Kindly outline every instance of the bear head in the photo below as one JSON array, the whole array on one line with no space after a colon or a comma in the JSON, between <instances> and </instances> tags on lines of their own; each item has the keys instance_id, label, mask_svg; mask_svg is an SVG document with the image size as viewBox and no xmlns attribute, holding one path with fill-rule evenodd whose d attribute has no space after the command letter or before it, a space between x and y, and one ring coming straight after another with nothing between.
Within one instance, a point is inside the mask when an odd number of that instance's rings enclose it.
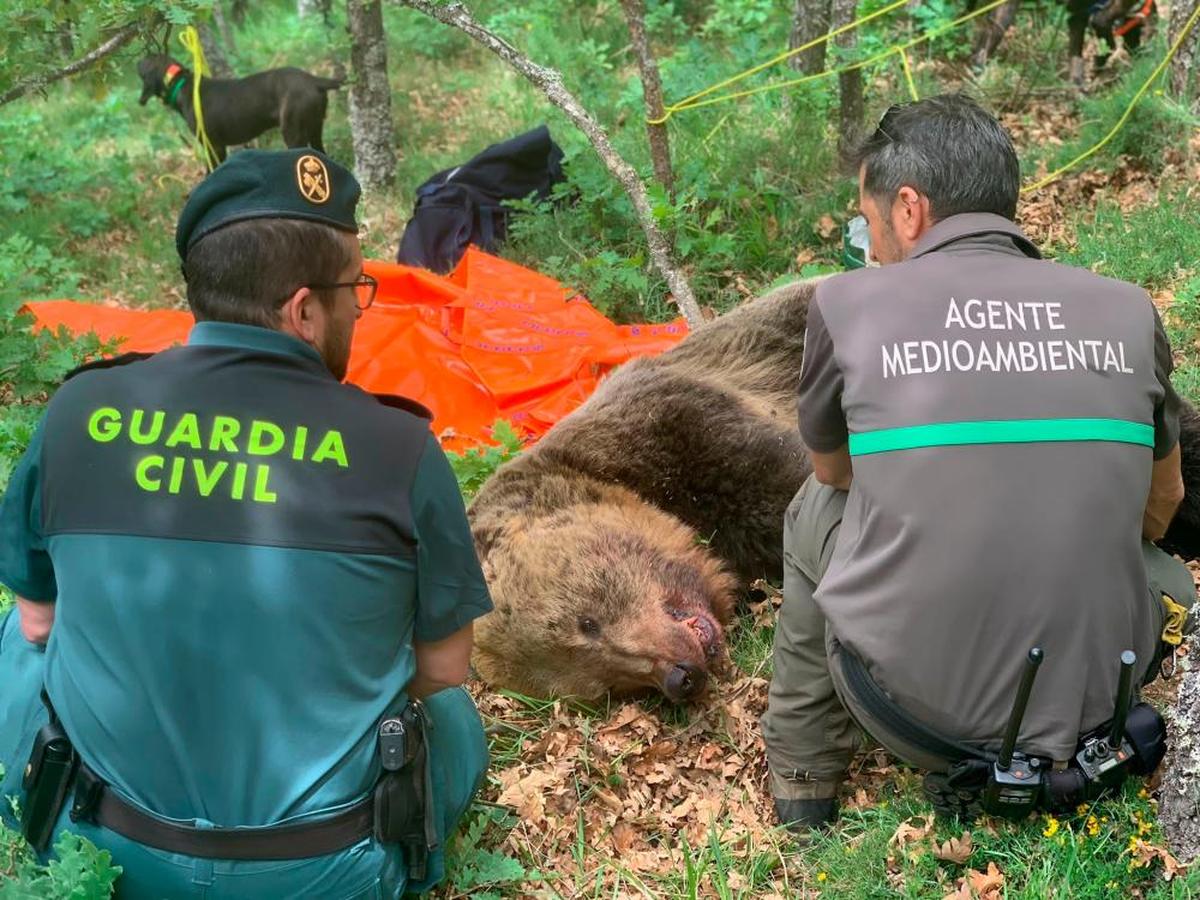
<instances>
[{"instance_id":1,"label":"bear head","mask_svg":"<svg viewBox=\"0 0 1200 900\"><path fill-rule=\"evenodd\" d=\"M733 607L735 579L705 547L692 529L623 489L608 484L593 497L539 514L528 509L508 519L484 555L484 567L496 609L476 624L475 668L485 680L538 696L561 695L595 698L606 694L658 690L677 703L701 694L708 676L722 667L726 658L724 635Z\"/></svg>"}]
</instances>

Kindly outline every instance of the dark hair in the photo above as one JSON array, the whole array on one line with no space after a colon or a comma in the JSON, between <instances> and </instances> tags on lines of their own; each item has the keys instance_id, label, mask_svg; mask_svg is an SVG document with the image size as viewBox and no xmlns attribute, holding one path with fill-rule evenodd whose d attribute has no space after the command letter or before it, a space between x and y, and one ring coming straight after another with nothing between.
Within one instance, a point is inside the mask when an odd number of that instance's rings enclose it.
<instances>
[{"instance_id":1,"label":"dark hair","mask_svg":"<svg viewBox=\"0 0 1200 900\"><path fill-rule=\"evenodd\" d=\"M872 134L849 155L848 162L856 172L864 170L864 190L877 200L891 204L900 188L908 185L929 198L932 216L937 221L959 213L978 212L995 213L1011 220L1015 217L1019 188L1019 163L1010 137L998 121L971 98L963 94L945 94L889 108Z\"/></svg>"},{"instance_id":2,"label":"dark hair","mask_svg":"<svg viewBox=\"0 0 1200 900\"><path fill-rule=\"evenodd\" d=\"M278 327L278 312L284 301L299 288L310 284L335 282L354 257L347 234L324 224L304 220L275 218L246 220L228 225L204 236L189 249L183 268L189 305L198 321L209 320L274 328Z\"/></svg>"}]
</instances>

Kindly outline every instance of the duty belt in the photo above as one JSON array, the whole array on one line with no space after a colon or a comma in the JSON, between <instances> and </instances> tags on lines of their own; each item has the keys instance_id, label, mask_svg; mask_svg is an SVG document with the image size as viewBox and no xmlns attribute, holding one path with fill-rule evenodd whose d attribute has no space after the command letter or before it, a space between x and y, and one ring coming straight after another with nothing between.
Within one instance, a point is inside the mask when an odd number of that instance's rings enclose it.
<instances>
[{"instance_id":1,"label":"duty belt","mask_svg":"<svg viewBox=\"0 0 1200 900\"><path fill-rule=\"evenodd\" d=\"M342 850L374 834L383 843L404 843L411 870L423 871L425 853L436 845L436 835L427 827L430 821L428 757L424 731L427 722L420 702L411 702L400 715L384 719L378 727L383 774L375 788L364 798L329 816L304 822L256 827L202 827L165 820L127 801L92 770L74 750L46 695L42 696L52 719L39 733L25 778L26 801L22 829L35 848L44 850L72 783L74 788L70 820L92 822L148 847L201 858L244 860L283 860L316 857ZM395 816L402 815L408 828L397 827ZM58 764L46 761L54 753ZM47 784L52 772L57 784Z\"/></svg>"},{"instance_id":2,"label":"duty belt","mask_svg":"<svg viewBox=\"0 0 1200 900\"><path fill-rule=\"evenodd\" d=\"M202 858L245 860L283 860L321 856L349 847L372 834L374 827L374 792L337 814L316 821L260 827L202 828L167 821L147 813L124 800L84 764L80 762L71 814L72 821L90 821L141 844L161 850Z\"/></svg>"},{"instance_id":3,"label":"duty belt","mask_svg":"<svg viewBox=\"0 0 1200 900\"><path fill-rule=\"evenodd\" d=\"M1020 753L1016 746L1025 709L1043 653L1040 648L1031 648L999 751L996 755L953 739L913 717L897 703L874 681L861 659L843 644L838 655L847 687L871 717L897 737L947 762L946 784L960 795L975 796L985 812L1020 819L1036 808L1068 809L1081 802L1089 802L1118 787L1128 775L1148 775L1157 767L1165 752L1165 726L1160 715L1145 702L1131 707L1134 698L1133 677L1137 656L1131 651L1122 652L1119 686L1112 720L1081 736L1075 755L1062 770L1052 769L1050 760Z\"/></svg>"}]
</instances>

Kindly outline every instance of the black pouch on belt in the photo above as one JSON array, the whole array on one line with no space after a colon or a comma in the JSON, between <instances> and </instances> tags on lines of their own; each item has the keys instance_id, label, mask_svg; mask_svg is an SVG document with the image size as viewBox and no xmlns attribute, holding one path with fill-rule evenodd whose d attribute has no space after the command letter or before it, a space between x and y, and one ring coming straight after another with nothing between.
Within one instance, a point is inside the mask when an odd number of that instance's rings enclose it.
<instances>
[{"instance_id":1,"label":"black pouch on belt","mask_svg":"<svg viewBox=\"0 0 1200 900\"><path fill-rule=\"evenodd\" d=\"M24 773L23 784L24 793L21 822L22 831L29 844L40 853L49 845L54 826L64 805L77 763L77 758L69 739L59 722L55 719L38 730L32 752Z\"/></svg>"},{"instance_id":2,"label":"black pouch on belt","mask_svg":"<svg viewBox=\"0 0 1200 900\"><path fill-rule=\"evenodd\" d=\"M380 725L379 740L381 760L384 770L375 790L375 836L380 842L404 845L411 880L418 881L424 879L428 853L437 843L430 831L432 810L429 789L428 757L424 732L426 724L423 706L413 701L400 716L384 720Z\"/></svg>"}]
</instances>

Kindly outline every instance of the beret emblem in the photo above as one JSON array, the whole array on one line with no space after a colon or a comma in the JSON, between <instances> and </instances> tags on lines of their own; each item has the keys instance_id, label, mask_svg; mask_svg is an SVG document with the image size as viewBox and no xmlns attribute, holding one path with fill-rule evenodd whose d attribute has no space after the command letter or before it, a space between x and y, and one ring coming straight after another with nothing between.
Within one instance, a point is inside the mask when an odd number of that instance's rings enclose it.
<instances>
[{"instance_id":1,"label":"beret emblem","mask_svg":"<svg viewBox=\"0 0 1200 900\"><path fill-rule=\"evenodd\" d=\"M296 173L298 188L301 194L309 201L315 204L321 204L327 201L331 195L329 175L323 162L314 155L304 155L296 161Z\"/></svg>"}]
</instances>

